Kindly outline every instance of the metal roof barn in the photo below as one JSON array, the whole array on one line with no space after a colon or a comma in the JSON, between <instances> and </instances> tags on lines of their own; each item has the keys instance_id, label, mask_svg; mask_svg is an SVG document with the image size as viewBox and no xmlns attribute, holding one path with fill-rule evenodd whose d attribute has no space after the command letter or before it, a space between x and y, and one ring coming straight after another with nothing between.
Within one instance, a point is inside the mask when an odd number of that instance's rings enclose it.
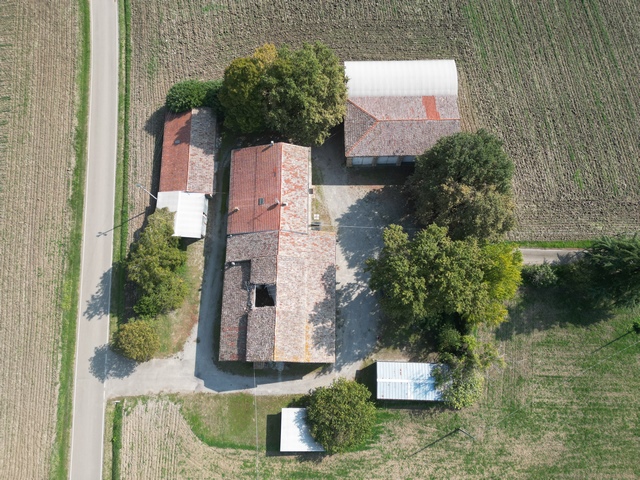
<instances>
[{"instance_id":1,"label":"metal roof barn","mask_svg":"<svg viewBox=\"0 0 640 480\"><path fill-rule=\"evenodd\" d=\"M358 97L403 96L423 96L458 95L458 81L456 65L454 60L417 60L415 61L363 61L345 62L345 73L348 79L348 98Z\"/></svg>"},{"instance_id":2,"label":"metal roof barn","mask_svg":"<svg viewBox=\"0 0 640 480\"><path fill-rule=\"evenodd\" d=\"M171 192L159 192L157 199L157 208L166 208L175 213L174 220L174 236L189 238L200 238L204 237L206 230L208 203L206 196L202 193L192 193L177 191Z\"/></svg>"},{"instance_id":3,"label":"metal roof barn","mask_svg":"<svg viewBox=\"0 0 640 480\"><path fill-rule=\"evenodd\" d=\"M436 389L433 371L439 364L423 363L395 362L382 362L378 361L376 364L377 380L377 399L382 400L407 400L430 401L441 401L441 395Z\"/></svg>"},{"instance_id":4,"label":"metal roof barn","mask_svg":"<svg viewBox=\"0 0 640 480\"><path fill-rule=\"evenodd\" d=\"M325 452L324 448L313 439L306 422L306 408L283 408L281 415L281 431L280 452Z\"/></svg>"}]
</instances>

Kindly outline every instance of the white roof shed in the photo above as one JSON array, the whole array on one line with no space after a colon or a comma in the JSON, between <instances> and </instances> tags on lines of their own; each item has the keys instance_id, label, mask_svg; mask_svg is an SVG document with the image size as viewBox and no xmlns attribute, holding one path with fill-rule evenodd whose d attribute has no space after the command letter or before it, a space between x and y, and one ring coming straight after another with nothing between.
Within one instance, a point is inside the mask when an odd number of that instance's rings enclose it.
<instances>
[{"instance_id":1,"label":"white roof shed","mask_svg":"<svg viewBox=\"0 0 640 480\"><path fill-rule=\"evenodd\" d=\"M325 452L324 448L313 439L306 422L306 408L283 408L281 415L281 432L280 451L293 453L296 452Z\"/></svg>"},{"instance_id":2,"label":"white roof shed","mask_svg":"<svg viewBox=\"0 0 640 480\"><path fill-rule=\"evenodd\" d=\"M207 219L208 201L204 193L193 193L178 191L173 191L169 192L159 192L157 199L157 208L168 208L168 210L175 213L174 224L174 236L178 236L188 238L201 238L205 236Z\"/></svg>"},{"instance_id":3,"label":"white roof shed","mask_svg":"<svg viewBox=\"0 0 640 480\"><path fill-rule=\"evenodd\" d=\"M414 61L355 61L345 62L345 73L348 79L348 97L426 96L433 96L458 95L458 80L456 64L454 60L418 60Z\"/></svg>"},{"instance_id":4,"label":"white roof shed","mask_svg":"<svg viewBox=\"0 0 640 480\"><path fill-rule=\"evenodd\" d=\"M382 362L378 361L376 364L377 380L377 399L382 400L407 400L430 401L441 401L441 393L436 389L433 371L439 364L423 363L395 362Z\"/></svg>"}]
</instances>

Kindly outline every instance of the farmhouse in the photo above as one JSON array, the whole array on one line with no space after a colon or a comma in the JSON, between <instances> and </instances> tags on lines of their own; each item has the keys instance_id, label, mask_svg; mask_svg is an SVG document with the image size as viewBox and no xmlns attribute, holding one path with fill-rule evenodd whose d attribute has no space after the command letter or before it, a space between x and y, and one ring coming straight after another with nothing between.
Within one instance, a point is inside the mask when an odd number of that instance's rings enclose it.
<instances>
[{"instance_id":1,"label":"farmhouse","mask_svg":"<svg viewBox=\"0 0 640 480\"><path fill-rule=\"evenodd\" d=\"M219 359L225 361L333 363L335 359L335 234L309 229L310 199L310 148L277 142L270 145L239 149L232 152L231 165L226 258L222 308Z\"/></svg>"},{"instance_id":2,"label":"farmhouse","mask_svg":"<svg viewBox=\"0 0 640 480\"><path fill-rule=\"evenodd\" d=\"M345 154L348 166L357 165L367 165L372 166L386 164L397 165L414 162L415 157L433 146L439 138L460 131L460 117L457 104L458 84L456 64L453 60L423 60L419 61L369 61L345 62L345 73L348 79L348 96L345 123Z\"/></svg>"},{"instance_id":3,"label":"farmhouse","mask_svg":"<svg viewBox=\"0 0 640 480\"><path fill-rule=\"evenodd\" d=\"M174 226L174 235L189 238L201 238L205 235L208 206L208 197L213 191L215 135L215 120L210 108L201 108L178 114L168 113L165 120L159 191L157 199L157 208L166 208L175 213Z\"/></svg>"},{"instance_id":4,"label":"farmhouse","mask_svg":"<svg viewBox=\"0 0 640 480\"><path fill-rule=\"evenodd\" d=\"M437 364L425 363L395 362L384 362L378 361L376 364L376 398L379 400L407 400L430 401L437 401L441 400L440 392L436 389L433 371Z\"/></svg>"}]
</instances>

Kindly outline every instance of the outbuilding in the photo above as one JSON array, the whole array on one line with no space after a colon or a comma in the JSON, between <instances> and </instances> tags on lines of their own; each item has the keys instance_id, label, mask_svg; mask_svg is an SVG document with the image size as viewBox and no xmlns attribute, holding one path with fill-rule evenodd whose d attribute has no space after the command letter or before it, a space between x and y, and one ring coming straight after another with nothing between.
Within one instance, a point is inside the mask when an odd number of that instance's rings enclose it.
<instances>
[{"instance_id":1,"label":"outbuilding","mask_svg":"<svg viewBox=\"0 0 640 480\"><path fill-rule=\"evenodd\" d=\"M434 370L439 364L428 363L394 362L377 361L376 366L376 399L381 400L402 400L425 401L441 401L441 393L437 390L434 374Z\"/></svg>"},{"instance_id":2,"label":"outbuilding","mask_svg":"<svg viewBox=\"0 0 640 480\"><path fill-rule=\"evenodd\" d=\"M458 78L455 60L420 60L416 61L365 61L345 62L345 73L348 79L348 96L345 123L345 154L348 166L357 165L396 165L415 162L415 157L433 146L439 138L460 132L460 115L458 109Z\"/></svg>"},{"instance_id":3,"label":"outbuilding","mask_svg":"<svg viewBox=\"0 0 640 480\"><path fill-rule=\"evenodd\" d=\"M213 191L214 173L215 129L215 118L210 108L200 108L182 113L167 113L165 120L160 181L157 203L158 208L166 208L175 213L174 222L174 235L189 238L201 238L205 236L207 222L208 200Z\"/></svg>"},{"instance_id":4,"label":"outbuilding","mask_svg":"<svg viewBox=\"0 0 640 480\"><path fill-rule=\"evenodd\" d=\"M280 448L280 452L293 453L316 452L324 452L325 450L312 436L306 420L307 415L306 408L283 408L281 414L281 425Z\"/></svg>"}]
</instances>

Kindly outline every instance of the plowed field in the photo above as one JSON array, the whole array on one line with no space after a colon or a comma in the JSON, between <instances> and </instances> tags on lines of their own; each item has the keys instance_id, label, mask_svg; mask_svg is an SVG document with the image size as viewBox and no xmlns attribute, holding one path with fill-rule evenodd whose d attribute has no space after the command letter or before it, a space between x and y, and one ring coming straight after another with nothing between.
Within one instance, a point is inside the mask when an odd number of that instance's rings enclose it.
<instances>
[{"instance_id":1,"label":"plowed field","mask_svg":"<svg viewBox=\"0 0 640 480\"><path fill-rule=\"evenodd\" d=\"M396 0L321 0L310 2L287 0L176 0L132 0L132 98L130 179L151 183L153 169L158 167L158 141L163 114L160 110L168 87L183 78L219 78L232 58L245 55L264 42L298 46L304 41L321 40L334 49L342 60L453 58L458 62L463 128L471 130L484 127L501 137L516 163L515 186L519 225L512 237L533 240L574 239L640 228L640 124L637 120L640 103L640 65L636 50L640 37L640 3L630 0L541 1L517 0L466 0L401 2ZM148 203L148 196L138 189L131 191L131 213L140 213ZM134 220L130 233L137 231L143 217Z\"/></svg>"},{"instance_id":2,"label":"plowed field","mask_svg":"<svg viewBox=\"0 0 640 480\"><path fill-rule=\"evenodd\" d=\"M56 418L60 357L60 343L63 299L61 286L64 272L71 218L68 202L75 159L74 134L76 107L75 91L78 32L77 2L69 0L46 2L38 0L7 0L0 4L0 353L0 477L9 479L40 479L49 477L56 433Z\"/></svg>"}]
</instances>

